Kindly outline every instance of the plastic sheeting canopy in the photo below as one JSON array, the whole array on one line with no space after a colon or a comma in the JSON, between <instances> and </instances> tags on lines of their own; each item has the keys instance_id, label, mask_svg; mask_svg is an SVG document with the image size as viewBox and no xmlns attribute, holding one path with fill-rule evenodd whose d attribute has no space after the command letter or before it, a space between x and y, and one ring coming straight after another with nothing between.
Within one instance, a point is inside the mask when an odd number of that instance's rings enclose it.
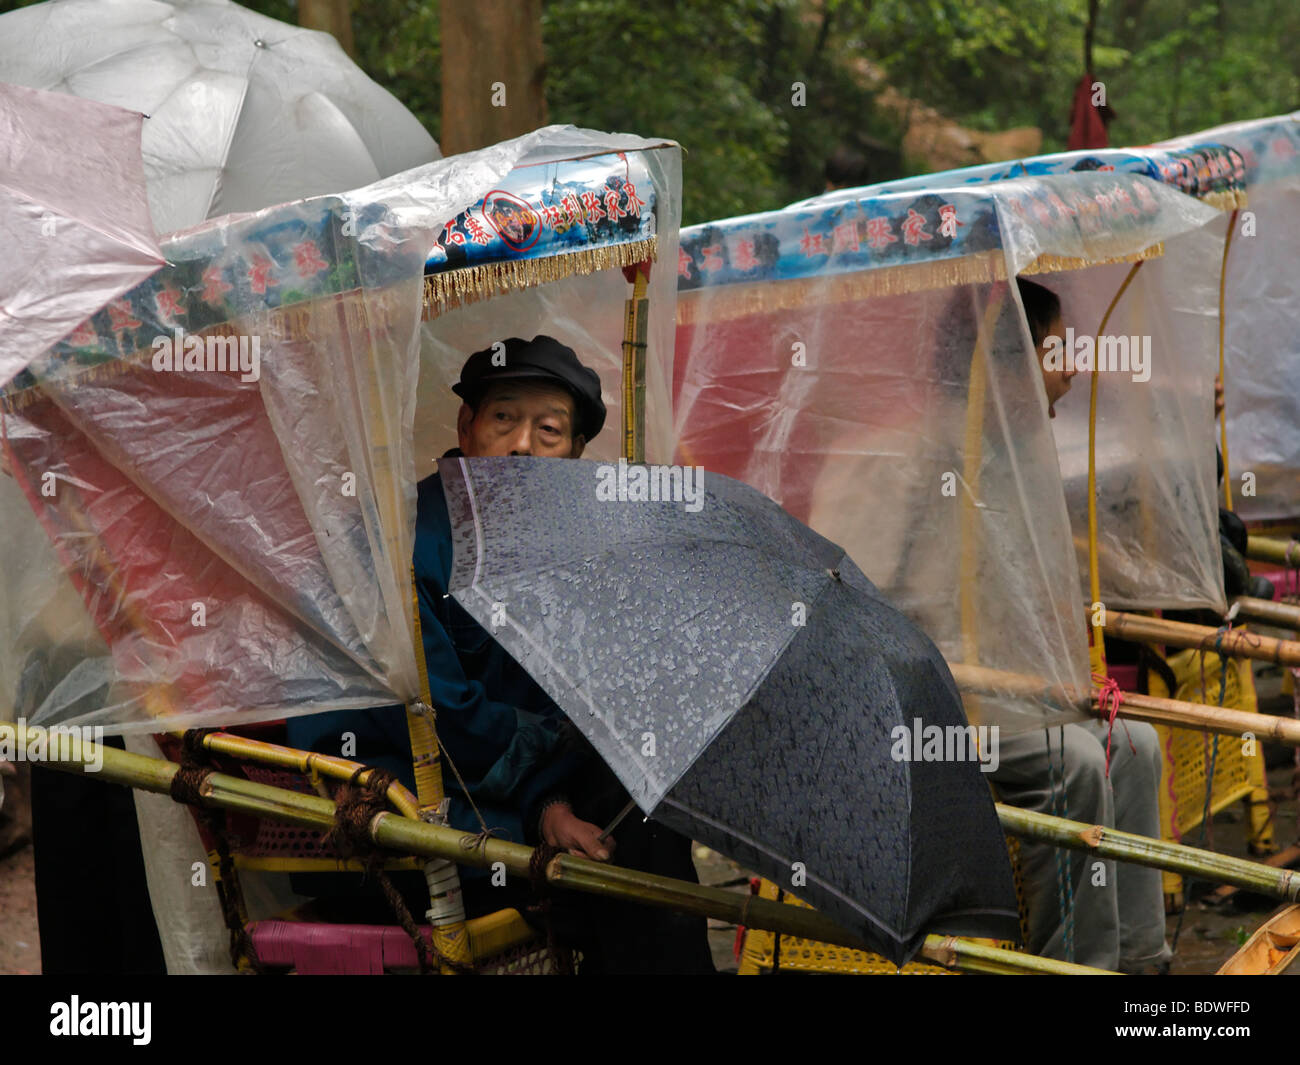
<instances>
[{"instance_id":1,"label":"plastic sheeting canopy","mask_svg":"<svg viewBox=\"0 0 1300 1065\"><path fill-rule=\"evenodd\" d=\"M1169 149L1190 150L1221 144L1239 153L1244 161L1248 208L1233 219L1235 230L1228 258L1225 300L1226 402L1229 471L1234 509L1247 519L1264 520L1295 517L1300 511L1300 385L1296 382L1300 359L1300 294L1294 281L1300 274L1300 111L1290 115L1220 126L1166 143Z\"/></svg>"},{"instance_id":2,"label":"plastic sheeting canopy","mask_svg":"<svg viewBox=\"0 0 1300 1065\"><path fill-rule=\"evenodd\" d=\"M1107 325L1102 349L1108 363L1133 365L1132 344L1146 364L1140 374L1106 372L1099 388L1097 447L1098 536L1101 601L1119 609L1197 608L1226 610L1216 508L1212 382L1217 369L1217 290L1227 214L1218 220L1207 214L1204 228L1170 240L1156 260L1146 263L1134 276ZM1021 175L1067 179L1091 173L1138 173L1226 211L1239 205L1251 170L1244 153L1229 144L1172 142L1166 146L1075 151L949 171L873 186L862 194L894 193L944 185L967 187L1014 180ZM1070 516L1085 586L1089 579L1087 512L1088 406L1075 398L1059 405L1055 427L1066 484ZM1064 322L1078 336L1093 336L1131 268L1099 266L1053 279L1049 284L1063 299ZM846 194L838 191L808 202L827 204Z\"/></svg>"},{"instance_id":3,"label":"plastic sheeting canopy","mask_svg":"<svg viewBox=\"0 0 1300 1065\"><path fill-rule=\"evenodd\" d=\"M1088 173L874 197L840 194L784 210L695 227L682 232L676 380L679 457L747 481L846 549L882 592L921 625L963 677L991 698L967 697L971 718L1019 730L1074 718L1088 683L1085 625L1070 526L1039 367L1010 276L1138 257L1159 243L1200 228L1215 212L1142 176Z\"/></svg>"},{"instance_id":4,"label":"plastic sheeting canopy","mask_svg":"<svg viewBox=\"0 0 1300 1065\"><path fill-rule=\"evenodd\" d=\"M418 694L410 580L417 460L415 429L419 396L443 392L468 354L501 336L497 303L546 308L524 289L567 274L580 291L592 279L576 275L618 260L613 250L632 242L635 262L658 249L675 257L680 200L678 150L672 143L551 126L501 145L426 165L350 194L299 201L250 216L215 220L164 242L169 266L109 305L34 363L0 397L0 431L12 477L0 477L0 536L9 547L0 563L0 706L37 724L100 724L117 733L210 725L412 701ZM496 247L495 257L459 275L465 291L450 299L448 263L426 283L433 251L474 211L482 222L491 197L524 170L523 186L556 185L572 162L590 178L600 157L621 182L632 157L658 157L638 163L646 214L623 232L584 214L560 242L540 238L532 248ZM667 441L673 287L668 274L650 377L659 382L650 439ZM421 354L422 307L442 323L476 319L474 347ZM616 269L617 285L587 308L585 322L604 315L620 330L628 283ZM542 231L556 229L542 199L523 202Z\"/></svg>"}]
</instances>

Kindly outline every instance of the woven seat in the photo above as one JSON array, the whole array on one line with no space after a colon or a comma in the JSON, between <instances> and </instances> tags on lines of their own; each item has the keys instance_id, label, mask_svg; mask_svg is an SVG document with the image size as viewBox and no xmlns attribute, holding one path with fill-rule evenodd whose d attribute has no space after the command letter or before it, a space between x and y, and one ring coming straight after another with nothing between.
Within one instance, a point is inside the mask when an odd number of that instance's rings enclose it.
<instances>
[{"instance_id":1,"label":"woven seat","mask_svg":"<svg viewBox=\"0 0 1300 1065\"><path fill-rule=\"evenodd\" d=\"M757 929L745 929L738 971L738 975L756 975L779 971L794 973L856 975L957 975L952 970L926 962L914 961L900 967L880 954ZM1019 861L1019 840L1009 836L1007 840L1019 910L1022 937L1027 938L1027 914ZM766 879L757 879L757 894L761 898L807 908L808 904ZM992 944L1008 949L1018 949L1017 944L1002 941Z\"/></svg>"},{"instance_id":2,"label":"woven seat","mask_svg":"<svg viewBox=\"0 0 1300 1065\"><path fill-rule=\"evenodd\" d=\"M1261 742L1256 742L1253 754L1244 754L1244 743L1233 737L1212 737L1202 731L1156 724L1156 729L1164 759L1159 799L1161 838L1178 842L1205 820L1207 773L1212 760L1213 772L1209 801L1210 816L1241 800L1246 800L1250 819L1249 844L1255 854L1267 854L1275 850ZM1167 657L1178 685L1172 695L1158 674L1149 675L1150 694L1206 705L1218 705L1221 671L1219 655L1188 649ZM1222 703L1225 707L1256 713L1258 708L1250 661L1229 659ZM1167 906L1175 910L1182 905L1182 879L1177 873L1162 873Z\"/></svg>"}]
</instances>

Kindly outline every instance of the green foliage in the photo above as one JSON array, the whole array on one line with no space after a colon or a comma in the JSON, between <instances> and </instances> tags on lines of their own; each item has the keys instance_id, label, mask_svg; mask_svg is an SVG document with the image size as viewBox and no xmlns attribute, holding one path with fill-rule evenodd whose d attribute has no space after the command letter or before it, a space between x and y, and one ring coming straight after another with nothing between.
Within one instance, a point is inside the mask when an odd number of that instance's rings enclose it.
<instances>
[{"instance_id":1,"label":"green foliage","mask_svg":"<svg viewBox=\"0 0 1300 1065\"><path fill-rule=\"evenodd\" d=\"M778 203L783 191L776 171L788 135L788 118L768 102L757 99L752 51L762 46L763 28L755 4L686 0L660 5L636 5L617 0L556 0L547 5L542 23L547 60L547 95L552 121L678 140L688 150L683 164L688 216L700 220Z\"/></svg>"},{"instance_id":2,"label":"green foliage","mask_svg":"<svg viewBox=\"0 0 1300 1065\"><path fill-rule=\"evenodd\" d=\"M862 132L897 140L897 133L872 115L872 97L832 54L830 32L823 34L821 19L809 16L808 5L786 0L667 0L650 6L618 0L552 0L546 6L543 25L547 62L547 92L552 120L676 139L687 151L683 164L685 224L776 207L823 190L822 167L839 142ZM839 9L850 5L828 3L832 29ZM796 82L804 85L803 107L794 102Z\"/></svg>"},{"instance_id":3,"label":"green foliage","mask_svg":"<svg viewBox=\"0 0 1300 1065\"><path fill-rule=\"evenodd\" d=\"M976 129L995 130L1027 125L1063 130L1068 115L1071 93L1081 71L1082 38L1088 0L1020 0L1013 4L987 0L878 0L870 5L856 26L864 50L879 65L890 84L909 97L936 108L962 124Z\"/></svg>"},{"instance_id":4,"label":"green foliage","mask_svg":"<svg viewBox=\"0 0 1300 1065\"><path fill-rule=\"evenodd\" d=\"M1111 38L1131 51L1130 61L1107 79L1108 93L1120 117L1110 131L1118 143L1144 143L1227 122L1287 112L1300 106L1300 57L1294 44L1300 37L1300 9L1290 0L1216 0L1150 0L1126 5L1139 11L1138 18L1103 27Z\"/></svg>"}]
</instances>

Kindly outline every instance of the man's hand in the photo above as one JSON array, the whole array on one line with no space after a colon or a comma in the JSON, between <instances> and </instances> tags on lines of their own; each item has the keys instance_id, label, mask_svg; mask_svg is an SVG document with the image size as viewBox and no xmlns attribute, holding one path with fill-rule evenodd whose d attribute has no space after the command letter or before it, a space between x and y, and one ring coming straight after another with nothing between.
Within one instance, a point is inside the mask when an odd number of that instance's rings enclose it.
<instances>
[{"instance_id":1,"label":"man's hand","mask_svg":"<svg viewBox=\"0 0 1300 1065\"><path fill-rule=\"evenodd\" d=\"M600 827L577 818L567 803L557 802L548 806L542 815L541 824L541 834L547 844L565 850L571 855L605 861L609 859L616 845L611 836L602 842L598 838L602 831Z\"/></svg>"},{"instance_id":2,"label":"man's hand","mask_svg":"<svg viewBox=\"0 0 1300 1065\"><path fill-rule=\"evenodd\" d=\"M1224 409L1224 388L1221 376L1216 376L1214 390L1214 412L1216 418L1220 416Z\"/></svg>"}]
</instances>

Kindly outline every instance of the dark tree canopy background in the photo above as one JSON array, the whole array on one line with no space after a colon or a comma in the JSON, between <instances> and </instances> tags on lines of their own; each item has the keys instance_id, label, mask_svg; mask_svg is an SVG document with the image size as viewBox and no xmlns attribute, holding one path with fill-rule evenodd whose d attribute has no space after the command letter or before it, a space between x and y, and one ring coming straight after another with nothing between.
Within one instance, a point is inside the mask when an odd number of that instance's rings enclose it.
<instances>
[{"instance_id":1,"label":"dark tree canopy background","mask_svg":"<svg viewBox=\"0 0 1300 1065\"><path fill-rule=\"evenodd\" d=\"M549 120L675 139L685 148L685 223L771 208L821 191L823 162L840 143L851 142L867 153L874 181L924 169L901 154L903 118L878 106L881 83L971 129L991 131L1029 125L1042 128L1045 152L1065 147L1071 92L1082 71L1086 0L544 0L542 21ZM1300 3L1284 0L1100 0L1092 65L1118 117L1110 129L1111 144L1140 144L1230 121L1300 109ZM438 0L352 0L352 24L358 63L416 114L436 138L440 135L441 59ZM245 5L286 22L298 22L297 0L251 0ZM804 107L792 103L795 83L804 85ZM0 0L0 12L24 4Z\"/></svg>"}]
</instances>

